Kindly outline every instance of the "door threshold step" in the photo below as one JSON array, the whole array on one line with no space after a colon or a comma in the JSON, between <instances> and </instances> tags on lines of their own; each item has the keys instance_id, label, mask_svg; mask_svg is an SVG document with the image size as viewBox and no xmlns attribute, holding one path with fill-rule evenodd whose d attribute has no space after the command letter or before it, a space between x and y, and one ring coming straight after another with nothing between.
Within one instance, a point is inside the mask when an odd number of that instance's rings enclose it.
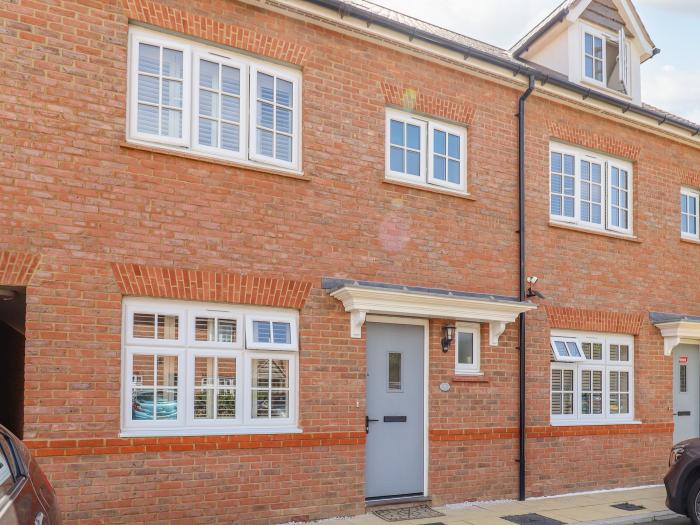
<instances>
[{"instance_id":1,"label":"door threshold step","mask_svg":"<svg viewBox=\"0 0 700 525\"><path fill-rule=\"evenodd\" d=\"M407 496L405 497L391 497L379 499L366 500L365 505L367 509L376 510L407 507L421 505L430 505L432 501L432 498L428 496Z\"/></svg>"}]
</instances>

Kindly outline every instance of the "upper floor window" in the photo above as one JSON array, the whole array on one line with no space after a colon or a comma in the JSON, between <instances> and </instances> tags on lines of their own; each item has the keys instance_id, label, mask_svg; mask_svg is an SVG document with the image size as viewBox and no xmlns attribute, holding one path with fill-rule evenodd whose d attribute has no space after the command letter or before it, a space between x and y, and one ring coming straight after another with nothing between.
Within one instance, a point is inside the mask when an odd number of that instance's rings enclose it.
<instances>
[{"instance_id":1,"label":"upper floor window","mask_svg":"<svg viewBox=\"0 0 700 525\"><path fill-rule=\"evenodd\" d=\"M441 187L462 192L466 192L466 129L450 124L426 118L409 113L392 109L386 109L386 178L421 184Z\"/></svg>"},{"instance_id":2,"label":"upper floor window","mask_svg":"<svg viewBox=\"0 0 700 525\"><path fill-rule=\"evenodd\" d=\"M129 109L128 136L131 140L161 144L229 160L266 164L293 170L300 170L300 101L301 77L299 71L259 60L224 49L205 45L143 29L131 27L130 33Z\"/></svg>"},{"instance_id":3,"label":"upper floor window","mask_svg":"<svg viewBox=\"0 0 700 525\"><path fill-rule=\"evenodd\" d=\"M588 151L552 142L550 149L550 217L557 222L572 223L598 230L608 230L628 234L632 234L632 172L630 163Z\"/></svg>"},{"instance_id":4,"label":"upper floor window","mask_svg":"<svg viewBox=\"0 0 700 525\"><path fill-rule=\"evenodd\" d=\"M631 96L630 83L630 70L629 66L630 54L629 45L626 40L625 28L621 27L616 36L599 31L587 26L583 26L583 42L582 49L583 75L585 80Z\"/></svg>"},{"instance_id":5,"label":"upper floor window","mask_svg":"<svg viewBox=\"0 0 700 525\"><path fill-rule=\"evenodd\" d=\"M686 188L682 188L680 197L681 211L681 234L683 238L700 239L700 215L698 211L698 206L700 198L700 192Z\"/></svg>"},{"instance_id":6,"label":"upper floor window","mask_svg":"<svg viewBox=\"0 0 700 525\"><path fill-rule=\"evenodd\" d=\"M573 424L589 422L628 422L633 419L634 407L634 387L633 340L632 336L585 333L562 333L553 334L551 341L552 347L550 410L552 421ZM575 348L576 358L572 359L567 355L561 355L563 347Z\"/></svg>"},{"instance_id":7,"label":"upper floor window","mask_svg":"<svg viewBox=\"0 0 700 525\"><path fill-rule=\"evenodd\" d=\"M298 358L297 312L253 307L240 308L224 305L130 298L124 300L123 401L123 430L134 435L231 433L285 431L293 430L296 419L296 370Z\"/></svg>"}]
</instances>

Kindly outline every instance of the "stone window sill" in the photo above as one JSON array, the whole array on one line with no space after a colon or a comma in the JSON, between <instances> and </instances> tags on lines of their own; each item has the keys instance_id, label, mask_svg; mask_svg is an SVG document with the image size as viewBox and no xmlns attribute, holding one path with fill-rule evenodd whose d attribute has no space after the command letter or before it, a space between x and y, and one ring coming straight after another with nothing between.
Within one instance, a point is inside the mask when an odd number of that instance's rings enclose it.
<instances>
[{"instance_id":1,"label":"stone window sill","mask_svg":"<svg viewBox=\"0 0 700 525\"><path fill-rule=\"evenodd\" d=\"M559 222L550 220L549 225L550 227L557 228L600 236L613 238L638 243L643 242L633 235L623 234L609 231L599 230L573 224Z\"/></svg>"}]
</instances>

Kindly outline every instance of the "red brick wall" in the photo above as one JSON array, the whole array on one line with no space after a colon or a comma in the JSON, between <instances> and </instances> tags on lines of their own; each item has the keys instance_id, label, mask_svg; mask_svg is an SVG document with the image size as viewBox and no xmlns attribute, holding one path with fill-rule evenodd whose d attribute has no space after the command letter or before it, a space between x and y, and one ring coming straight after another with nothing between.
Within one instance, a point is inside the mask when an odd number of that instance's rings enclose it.
<instances>
[{"instance_id":1,"label":"red brick wall","mask_svg":"<svg viewBox=\"0 0 700 525\"><path fill-rule=\"evenodd\" d=\"M516 91L382 47L231 0L108 1L78 0L52 5L31 0L0 1L0 250L34 254L21 272L0 253L0 284L16 284L14 274L27 275L27 336L25 434L57 488L68 523L211 522L267 523L362 512L363 508L365 339L349 339L349 315L319 287L322 276L334 276L517 296L517 178ZM698 246L678 241L677 206L680 180L700 180L700 175L687 172L696 154L690 149L533 96L528 103L528 274L538 275L547 308L528 315L528 479L530 495L659 482L670 440L671 360L663 357L661 337L646 319L649 309L696 313L697 291L681 269L692 259ZM121 296L151 291L157 296L239 300L300 306L300 435L269 439L119 439ZM127 28L129 18L299 65L303 75L303 180L125 146ZM482 336L483 381L454 381L454 354L439 351L441 320L432 320L430 338L430 492L436 503L514 497L517 493L517 327L510 324L497 347L488 347L485 327ZM635 329L637 427L554 429L549 428L549 327L567 328ZM620 155L634 160L635 232L640 243L552 228L548 224L548 149L551 136ZM474 201L384 183L384 108L389 102L468 124L468 184ZM262 279L264 294L234 283L245 276ZM640 465L636 450L656 446ZM452 382L450 393L439 392L441 382ZM581 469L560 468L570 462Z\"/></svg>"}]
</instances>

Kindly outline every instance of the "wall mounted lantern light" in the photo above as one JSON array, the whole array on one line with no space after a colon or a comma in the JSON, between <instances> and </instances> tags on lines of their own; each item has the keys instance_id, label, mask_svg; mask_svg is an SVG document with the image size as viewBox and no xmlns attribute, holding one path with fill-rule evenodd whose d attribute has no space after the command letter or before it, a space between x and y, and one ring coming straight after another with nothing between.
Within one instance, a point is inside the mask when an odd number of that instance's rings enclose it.
<instances>
[{"instance_id":1,"label":"wall mounted lantern light","mask_svg":"<svg viewBox=\"0 0 700 525\"><path fill-rule=\"evenodd\" d=\"M446 353L449 349L449 347L453 340L454 340L456 328L454 325L444 325L442 331L443 329L443 337L441 341L442 347L442 351Z\"/></svg>"}]
</instances>

